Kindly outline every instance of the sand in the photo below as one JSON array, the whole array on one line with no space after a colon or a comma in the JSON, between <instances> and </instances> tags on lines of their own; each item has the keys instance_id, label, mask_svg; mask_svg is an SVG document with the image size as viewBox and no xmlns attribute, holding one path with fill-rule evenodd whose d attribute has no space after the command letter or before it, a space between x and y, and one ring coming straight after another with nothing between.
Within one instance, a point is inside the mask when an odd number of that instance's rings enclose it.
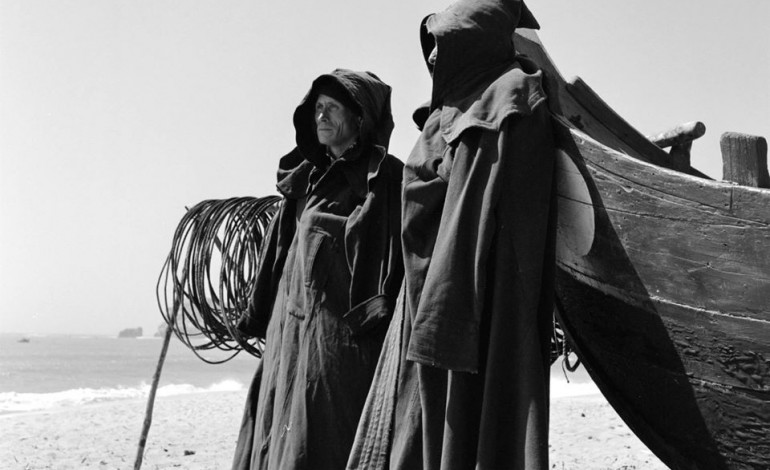
<instances>
[{"instance_id":1,"label":"sand","mask_svg":"<svg viewBox=\"0 0 770 470\"><path fill-rule=\"evenodd\" d=\"M10 470L63 469L133 469L146 403L132 400L112 402L54 411L0 416L0 468ZM246 391L233 392L214 392L166 397L160 397L156 400L152 426L148 438L142 469L174 469L207 470L229 469ZM550 450L551 468L558 470L626 470L637 469L654 470L667 468L633 435L601 395L556 398L552 400Z\"/></svg>"},{"instance_id":2,"label":"sand","mask_svg":"<svg viewBox=\"0 0 770 470\"><path fill-rule=\"evenodd\" d=\"M585 396L556 398L551 400L551 417L549 441L550 452L549 456L551 468L557 470L610 469L615 470L663 470L668 469L630 430L601 394Z\"/></svg>"}]
</instances>

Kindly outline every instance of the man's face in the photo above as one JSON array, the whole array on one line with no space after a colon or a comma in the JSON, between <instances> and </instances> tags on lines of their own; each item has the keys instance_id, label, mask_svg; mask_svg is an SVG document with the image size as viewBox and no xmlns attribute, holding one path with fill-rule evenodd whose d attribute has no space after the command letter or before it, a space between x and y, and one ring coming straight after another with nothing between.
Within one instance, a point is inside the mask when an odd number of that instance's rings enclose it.
<instances>
[{"instance_id":1,"label":"man's face","mask_svg":"<svg viewBox=\"0 0 770 470\"><path fill-rule=\"evenodd\" d=\"M315 119L317 136L320 143L327 146L335 156L339 156L345 150L355 141L359 130L359 118L350 110L343 105L338 101L324 94L320 94L316 100L315 109Z\"/></svg>"}]
</instances>

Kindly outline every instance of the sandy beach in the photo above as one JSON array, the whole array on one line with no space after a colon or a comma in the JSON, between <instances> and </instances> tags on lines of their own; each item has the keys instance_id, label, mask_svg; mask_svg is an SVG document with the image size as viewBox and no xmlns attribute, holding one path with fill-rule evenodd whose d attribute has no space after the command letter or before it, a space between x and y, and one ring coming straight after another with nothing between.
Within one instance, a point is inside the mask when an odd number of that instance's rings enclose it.
<instances>
[{"instance_id":1,"label":"sandy beach","mask_svg":"<svg viewBox=\"0 0 770 470\"><path fill-rule=\"evenodd\" d=\"M0 466L6 470L63 469L132 469L146 406L145 401L127 400L54 411L0 416ZM229 468L246 391L233 392L213 392L157 398L142 469L165 469L216 470ZM561 397L552 400L550 447L551 469L562 470L628 470L637 469L654 470L666 468L631 432L601 395Z\"/></svg>"},{"instance_id":2,"label":"sandy beach","mask_svg":"<svg viewBox=\"0 0 770 470\"><path fill-rule=\"evenodd\" d=\"M598 470L663 470L668 469L629 429L601 394L551 399L551 420L549 441L550 451L550 467L556 470L581 470L585 469Z\"/></svg>"}]
</instances>

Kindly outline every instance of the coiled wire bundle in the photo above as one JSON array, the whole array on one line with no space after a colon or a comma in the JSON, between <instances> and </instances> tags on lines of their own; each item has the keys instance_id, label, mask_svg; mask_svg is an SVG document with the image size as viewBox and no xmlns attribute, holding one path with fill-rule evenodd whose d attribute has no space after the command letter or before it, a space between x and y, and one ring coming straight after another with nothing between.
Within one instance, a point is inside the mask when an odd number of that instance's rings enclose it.
<instances>
[{"instance_id":1,"label":"coiled wire bundle","mask_svg":"<svg viewBox=\"0 0 770 470\"><path fill-rule=\"evenodd\" d=\"M260 340L243 337L236 327L241 314L246 310L250 295L254 288L262 243L269 224L278 207L280 196L269 196L261 198L247 197L203 201L188 210L178 225L173 238L172 247L161 271L156 288L158 305L162 316L175 335L204 361L212 363L226 362L242 350L261 358L263 344ZM221 360L211 360L199 352L216 349L233 353Z\"/></svg>"}]
</instances>

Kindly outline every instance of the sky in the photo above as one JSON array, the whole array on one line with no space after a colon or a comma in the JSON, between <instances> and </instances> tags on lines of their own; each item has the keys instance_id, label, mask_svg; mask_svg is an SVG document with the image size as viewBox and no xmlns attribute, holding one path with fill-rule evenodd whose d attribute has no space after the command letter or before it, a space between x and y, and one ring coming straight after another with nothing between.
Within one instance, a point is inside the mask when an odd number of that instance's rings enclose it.
<instances>
[{"instance_id":1,"label":"sky","mask_svg":"<svg viewBox=\"0 0 770 470\"><path fill-rule=\"evenodd\" d=\"M339 67L372 71L393 87L394 132L390 152L405 161L418 134L411 120L412 110L430 96L430 81L419 50L418 27L424 15L445 9L450 1L281 0L0 0L0 333L39 334L115 334L123 328L140 326L152 333L162 321L155 299L155 287L176 227L187 208L203 200L274 194L276 161L295 145L291 115L315 77ZM721 178L720 134L730 131L770 137L770 2L763 0L714 1L710 0L531 0L527 3L541 25L540 37L564 77L580 76L615 110L646 136L697 119L706 124L706 135L694 143L692 165L715 179Z\"/></svg>"}]
</instances>

